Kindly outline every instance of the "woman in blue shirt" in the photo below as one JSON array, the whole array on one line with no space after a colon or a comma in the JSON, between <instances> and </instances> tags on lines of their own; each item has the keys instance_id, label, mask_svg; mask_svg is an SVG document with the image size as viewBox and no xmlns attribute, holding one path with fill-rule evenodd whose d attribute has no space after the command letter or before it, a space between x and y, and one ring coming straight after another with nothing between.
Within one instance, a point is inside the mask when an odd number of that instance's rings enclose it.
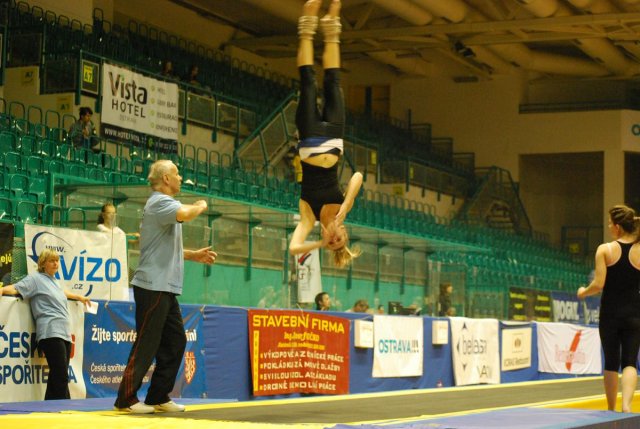
<instances>
[{"instance_id":1,"label":"woman in blue shirt","mask_svg":"<svg viewBox=\"0 0 640 429\"><path fill-rule=\"evenodd\" d=\"M59 266L59 256L53 249L45 249L38 258L38 273L27 276L15 284L0 288L0 295L13 295L20 294L23 298L28 299L36 325L36 337L39 349L44 353L49 369L45 400L62 399L70 399L68 384L68 371L71 348L71 332L67 299L79 300L85 304L90 303L90 298L67 292L59 283L55 276Z\"/></svg>"}]
</instances>

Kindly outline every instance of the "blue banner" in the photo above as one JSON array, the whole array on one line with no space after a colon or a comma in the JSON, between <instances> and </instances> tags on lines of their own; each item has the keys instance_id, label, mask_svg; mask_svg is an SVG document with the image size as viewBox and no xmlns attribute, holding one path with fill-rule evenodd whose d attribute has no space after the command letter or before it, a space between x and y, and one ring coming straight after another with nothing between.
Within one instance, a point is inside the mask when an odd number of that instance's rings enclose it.
<instances>
[{"instance_id":1,"label":"blue banner","mask_svg":"<svg viewBox=\"0 0 640 429\"><path fill-rule=\"evenodd\" d=\"M132 345L136 338L135 321L135 305L131 303L100 301L97 315L86 314L85 323L85 333L83 375L86 383L87 397L103 397L116 396ZM203 314L199 305L181 305L187 343L184 358L179 371L172 396L177 397L204 397L206 390L203 338L202 331ZM154 364L143 379L143 384L138 393L140 400L146 395Z\"/></svg>"},{"instance_id":2,"label":"blue banner","mask_svg":"<svg viewBox=\"0 0 640 429\"><path fill-rule=\"evenodd\" d=\"M582 304L584 311L584 324L589 325L599 325L600 300L600 296L591 296L586 298Z\"/></svg>"},{"instance_id":3,"label":"blue banner","mask_svg":"<svg viewBox=\"0 0 640 429\"><path fill-rule=\"evenodd\" d=\"M551 292L553 314L553 322L576 323L583 323L584 319L584 309L575 293L560 292L555 291Z\"/></svg>"},{"instance_id":4,"label":"blue banner","mask_svg":"<svg viewBox=\"0 0 640 429\"><path fill-rule=\"evenodd\" d=\"M600 296L592 296L582 300L578 299L575 293L559 292L551 292L553 315L553 322L573 323L591 325L597 325L599 320Z\"/></svg>"}]
</instances>

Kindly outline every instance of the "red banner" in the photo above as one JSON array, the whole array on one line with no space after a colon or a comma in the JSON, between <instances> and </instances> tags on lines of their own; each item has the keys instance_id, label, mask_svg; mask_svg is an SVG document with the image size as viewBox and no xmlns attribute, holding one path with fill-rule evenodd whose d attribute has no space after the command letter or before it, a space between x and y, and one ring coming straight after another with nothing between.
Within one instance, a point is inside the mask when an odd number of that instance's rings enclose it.
<instances>
[{"instance_id":1,"label":"red banner","mask_svg":"<svg viewBox=\"0 0 640 429\"><path fill-rule=\"evenodd\" d=\"M248 310L250 351L252 375L253 394L257 396L297 393L348 394L349 390L349 339L350 323L347 319L310 312L281 310Z\"/></svg>"}]
</instances>

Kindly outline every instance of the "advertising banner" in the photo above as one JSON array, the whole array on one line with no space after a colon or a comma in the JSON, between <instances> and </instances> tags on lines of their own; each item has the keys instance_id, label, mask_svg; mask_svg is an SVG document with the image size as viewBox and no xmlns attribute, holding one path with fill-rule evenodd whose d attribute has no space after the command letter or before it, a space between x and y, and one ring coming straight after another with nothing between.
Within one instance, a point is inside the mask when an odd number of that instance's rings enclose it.
<instances>
[{"instance_id":1,"label":"advertising banner","mask_svg":"<svg viewBox=\"0 0 640 429\"><path fill-rule=\"evenodd\" d=\"M128 272L126 245L126 237L121 234L110 235L99 231L90 231L25 224L25 244L27 256L27 270L29 274L37 273L37 265L38 255L46 248L55 249L60 256L60 267L56 275L62 286L76 294L87 296L92 299L117 300L125 301L129 299Z\"/></svg>"},{"instance_id":2,"label":"advertising banner","mask_svg":"<svg viewBox=\"0 0 640 429\"><path fill-rule=\"evenodd\" d=\"M44 399L49 370L45 356L36 348L36 340L35 327L29 303L19 298L6 297L0 297L0 402L38 401ZM69 391L72 399L86 398L85 384L82 375L84 331L84 320L83 303L68 301L68 307L71 321L72 343L71 357L69 371Z\"/></svg>"},{"instance_id":3,"label":"advertising banner","mask_svg":"<svg viewBox=\"0 0 640 429\"><path fill-rule=\"evenodd\" d=\"M116 396L132 345L136 338L135 321L135 305L126 303L101 302L96 315L86 314L85 338L85 357L83 371L87 386L87 397L111 397ZM181 306L187 342L184 358L177 377L172 396L179 397L201 397L206 392L202 326L203 317L199 306ZM147 390L155 364L153 364L145 376L138 396L143 398Z\"/></svg>"},{"instance_id":4,"label":"advertising banner","mask_svg":"<svg viewBox=\"0 0 640 429\"><path fill-rule=\"evenodd\" d=\"M533 289L510 287L509 290L508 315L508 319L516 321L539 321L548 322L552 321L551 308L551 297L549 292L545 291L541 291Z\"/></svg>"},{"instance_id":5,"label":"advertising banner","mask_svg":"<svg viewBox=\"0 0 640 429\"><path fill-rule=\"evenodd\" d=\"M286 394L298 392L304 393L345 394L349 393L349 362L350 320L313 312L280 310L259 310L249 309L248 313L249 341L253 394L257 396Z\"/></svg>"},{"instance_id":6,"label":"advertising banner","mask_svg":"<svg viewBox=\"0 0 640 429\"><path fill-rule=\"evenodd\" d=\"M298 290L298 303L314 303L315 296L322 291L321 274L318 249L315 249L310 252L299 255L296 259Z\"/></svg>"},{"instance_id":7,"label":"advertising banner","mask_svg":"<svg viewBox=\"0 0 640 429\"><path fill-rule=\"evenodd\" d=\"M14 227L12 223L0 223L0 287L5 284L9 284L11 280L12 260L14 237Z\"/></svg>"},{"instance_id":8,"label":"advertising banner","mask_svg":"<svg viewBox=\"0 0 640 429\"><path fill-rule=\"evenodd\" d=\"M582 300L578 299L575 293L559 292L551 292L553 315L553 322L574 323L584 323L584 308L581 304Z\"/></svg>"},{"instance_id":9,"label":"advertising banner","mask_svg":"<svg viewBox=\"0 0 640 429\"><path fill-rule=\"evenodd\" d=\"M121 129L129 129L136 132L154 136L161 139L178 140L178 87L175 83L171 83L151 78L124 68L105 63L102 68L102 106L101 119L102 123L112 125Z\"/></svg>"},{"instance_id":10,"label":"advertising banner","mask_svg":"<svg viewBox=\"0 0 640 429\"><path fill-rule=\"evenodd\" d=\"M499 324L497 319L473 319L458 317L451 318L452 357L455 382L456 386L485 383L500 383L499 339L498 334Z\"/></svg>"},{"instance_id":11,"label":"advertising banner","mask_svg":"<svg viewBox=\"0 0 640 429\"><path fill-rule=\"evenodd\" d=\"M508 371L531 367L532 351L532 330L531 326L524 326L514 327L506 325L502 328L501 357L501 367L502 371Z\"/></svg>"},{"instance_id":12,"label":"advertising banner","mask_svg":"<svg viewBox=\"0 0 640 429\"><path fill-rule=\"evenodd\" d=\"M598 329L563 323L537 323L537 338L539 370L541 372L568 374L600 374L602 370L601 344Z\"/></svg>"},{"instance_id":13,"label":"advertising banner","mask_svg":"<svg viewBox=\"0 0 640 429\"><path fill-rule=\"evenodd\" d=\"M424 348L423 319L419 317L403 316L376 316L374 318L374 352L372 377L396 377L423 376L423 352Z\"/></svg>"},{"instance_id":14,"label":"advertising banner","mask_svg":"<svg viewBox=\"0 0 640 429\"><path fill-rule=\"evenodd\" d=\"M584 319L584 324L589 325L599 325L600 300L600 296L591 296L584 299L581 305L583 309Z\"/></svg>"}]
</instances>

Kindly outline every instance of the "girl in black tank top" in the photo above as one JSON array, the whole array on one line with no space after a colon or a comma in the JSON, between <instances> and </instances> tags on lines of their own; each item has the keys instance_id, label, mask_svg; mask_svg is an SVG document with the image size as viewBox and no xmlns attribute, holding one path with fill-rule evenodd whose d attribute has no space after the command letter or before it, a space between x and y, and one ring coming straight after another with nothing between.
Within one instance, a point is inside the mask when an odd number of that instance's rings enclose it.
<instances>
[{"instance_id":1,"label":"girl in black tank top","mask_svg":"<svg viewBox=\"0 0 640 429\"><path fill-rule=\"evenodd\" d=\"M621 255L617 262L607 267L606 278L602 294L601 302L600 317L640 317L640 271L633 266L629 259L629 253L634 243L626 243L617 241L621 249Z\"/></svg>"},{"instance_id":2,"label":"girl in black tank top","mask_svg":"<svg viewBox=\"0 0 640 429\"><path fill-rule=\"evenodd\" d=\"M638 378L636 364L640 347L640 270L635 267L640 267L640 244L638 244L638 220L633 209L623 205L616 205L609 210L609 231L616 241L602 244L597 248L595 260L595 275L588 287L579 287L577 294L579 299L602 292L599 325L599 332L604 354L604 385L609 411L615 411L618 388L618 372L622 368L622 412L632 412L631 407Z\"/></svg>"}]
</instances>

